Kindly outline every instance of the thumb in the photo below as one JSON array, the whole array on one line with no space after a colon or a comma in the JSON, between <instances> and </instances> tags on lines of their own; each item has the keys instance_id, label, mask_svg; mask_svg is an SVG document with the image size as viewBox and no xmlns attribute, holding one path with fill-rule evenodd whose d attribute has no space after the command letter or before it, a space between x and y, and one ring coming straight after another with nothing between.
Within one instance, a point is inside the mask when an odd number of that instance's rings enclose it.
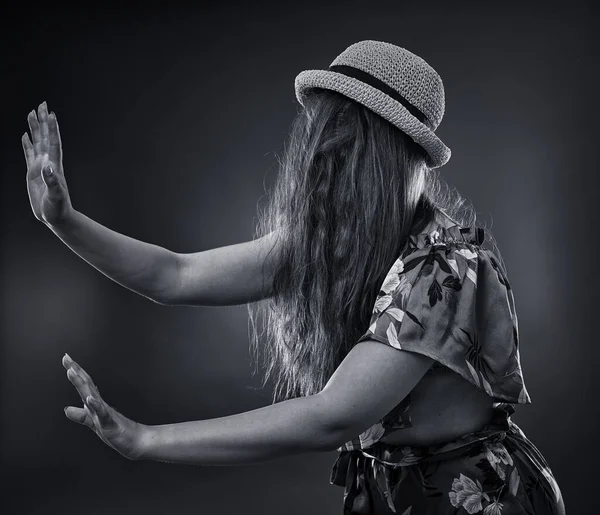
<instances>
[{"instance_id":1,"label":"thumb","mask_svg":"<svg viewBox=\"0 0 600 515\"><path fill-rule=\"evenodd\" d=\"M111 426L113 425L113 421L108 410L104 404L100 402L95 398L91 395L87 395L86 402L91 411L97 415L100 423L102 427Z\"/></svg>"},{"instance_id":2,"label":"thumb","mask_svg":"<svg viewBox=\"0 0 600 515\"><path fill-rule=\"evenodd\" d=\"M44 182L48 188L51 197L59 193L59 189L58 188L59 184L57 175L53 169L52 164L48 163L42 167L42 177Z\"/></svg>"}]
</instances>

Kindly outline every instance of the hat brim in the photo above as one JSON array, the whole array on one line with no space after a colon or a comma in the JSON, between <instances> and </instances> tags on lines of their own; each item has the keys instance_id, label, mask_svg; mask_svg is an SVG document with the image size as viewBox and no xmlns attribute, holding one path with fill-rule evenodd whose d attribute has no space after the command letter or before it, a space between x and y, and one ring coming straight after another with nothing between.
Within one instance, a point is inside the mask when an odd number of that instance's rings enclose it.
<instances>
[{"instance_id":1,"label":"hat brim","mask_svg":"<svg viewBox=\"0 0 600 515\"><path fill-rule=\"evenodd\" d=\"M296 97L300 104L304 105L305 96L310 88L322 88L336 91L365 106L388 121L408 135L425 150L427 154L426 163L429 168L439 168L448 162L451 156L451 150L437 137L433 131L410 113L401 103L379 90L357 79L335 72L327 70L306 70L298 74L295 80L295 87Z\"/></svg>"}]
</instances>

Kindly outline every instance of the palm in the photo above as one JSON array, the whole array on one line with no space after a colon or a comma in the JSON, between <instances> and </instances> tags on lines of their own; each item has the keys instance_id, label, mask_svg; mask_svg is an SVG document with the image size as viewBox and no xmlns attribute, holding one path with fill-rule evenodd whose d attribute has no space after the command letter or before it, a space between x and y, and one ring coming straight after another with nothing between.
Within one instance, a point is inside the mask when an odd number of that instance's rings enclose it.
<instances>
[{"instance_id":1,"label":"palm","mask_svg":"<svg viewBox=\"0 0 600 515\"><path fill-rule=\"evenodd\" d=\"M84 408L79 408L70 406L65 409L65 414L69 419L92 429L101 440L110 447L129 459L135 460L140 458L140 442L143 426L118 412L103 401L96 386L91 378L83 368L65 355L62 362L67 371L67 376L76 388L84 404Z\"/></svg>"},{"instance_id":2,"label":"palm","mask_svg":"<svg viewBox=\"0 0 600 515\"><path fill-rule=\"evenodd\" d=\"M124 456L130 458L135 458L135 440L132 436L132 433L138 424L132 420L124 416L105 403L107 414L104 421L100 421L100 415L96 414L92 417L94 424L94 430L98 437L115 450Z\"/></svg>"},{"instance_id":3,"label":"palm","mask_svg":"<svg viewBox=\"0 0 600 515\"><path fill-rule=\"evenodd\" d=\"M48 196L48 189L42 178L42 168L49 160L44 158L43 156L36 156L32 163L28 163L27 176L27 189L32 209L37 219L42 220L42 205L44 198Z\"/></svg>"}]
</instances>

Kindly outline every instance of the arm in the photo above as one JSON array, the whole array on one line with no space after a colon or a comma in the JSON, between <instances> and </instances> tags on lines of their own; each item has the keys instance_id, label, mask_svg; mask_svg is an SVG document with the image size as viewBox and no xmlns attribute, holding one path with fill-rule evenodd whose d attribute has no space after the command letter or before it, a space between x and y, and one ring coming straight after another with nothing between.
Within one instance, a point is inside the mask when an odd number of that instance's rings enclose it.
<instances>
[{"instance_id":1,"label":"arm","mask_svg":"<svg viewBox=\"0 0 600 515\"><path fill-rule=\"evenodd\" d=\"M256 301L269 295L271 286L270 275L272 261L267 258L268 251L273 248L274 240L271 234L259 239L191 254L179 254L156 245L140 241L111 230L77 211L73 211L60 223L49 226L53 232L72 250L92 266L117 283L160 304L167 305L230 305Z\"/></svg>"},{"instance_id":2,"label":"arm","mask_svg":"<svg viewBox=\"0 0 600 515\"><path fill-rule=\"evenodd\" d=\"M171 297L169 303L176 305L237 305L256 301L269 297L272 293L272 288L274 267L280 251L280 241L272 232L258 239L190 254L175 254L179 278L177 289Z\"/></svg>"},{"instance_id":3,"label":"arm","mask_svg":"<svg viewBox=\"0 0 600 515\"><path fill-rule=\"evenodd\" d=\"M392 410L414 387L431 364L432 359L420 354L399 350L372 340L365 340L353 348L336 370L323 390L317 394L293 399L232 416L206 420L151 426L132 421L106 404L87 372L67 355L63 356L63 365L67 370L67 376L74 385L85 404L84 408L68 406L64 411L68 418L91 429L108 445L130 459L143 459L199 465L229 465L261 462L297 453L334 450L370 427Z\"/></svg>"},{"instance_id":4,"label":"arm","mask_svg":"<svg viewBox=\"0 0 600 515\"><path fill-rule=\"evenodd\" d=\"M274 241L272 235L252 241L192 254L178 254L158 246L133 239L106 228L73 208L71 202L63 167L62 144L56 115L49 112L44 101L37 110L29 113L28 119L32 140L26 132L21 139L27 165L27 189L34 216L49 227L65 244L87 262L115 282L160 304L217 305L239 304L259 300L271 293L271 269Z\"/></svg>"},{"instance_id":5,"label":"arm","mask_svg":"<svg viewBox=\"0 0 600 515\"><path fill-rule=\"evenodd\" d=\"M298 398L237 415L215 419L154 426L144 425L127 418L105 402L89 374L66 353L61 362L67 373L67 377L76 388L84 404L83 408L72 406L65 407L65 414L70 420L90 428L108 445L130 460L148 459L203 465L226 465L259 462L290 454L331 449L337 444L338 435L329 430L326 404L319 395Z\"/></svg>"},{"instance_id":6,"label":"arm","mask_svg":"<svg viewBox=\"0 0 600 515\"><path fill-rule=\"evenodd\" d=\"M121 285L158 303L164 303L174 295L175 288L179 280L177 273L177 261L174 253L162 247L140 241L111 230L77 211L73 211L59 223L49 225L50 229L75 253L106 276Z\"/></svg>"},{"instance_id":7,"label":"arm","mask_svg":"<svg viewBox=\"0 0 600 515\"><path fill-rule=\"evenodd\" d=\"M414 388L431 364L431 358L418 354L399 350L368 339L356 345L348 354L322 391L315 395L293 399L244 413L216 419L143 427L140 439L140 455L143 459L203 465L224 465L254 463L302 452L334 450L361 433L386 415Z\"/></svg>"},{"instance_id":8,"label":"arm","mask_svg":"<svg viewBox=\"0 0 600 515\"><path fill-rule=\"evenodd\" d=\"M208 466L213 465L220 466L258 463L286 456L301 453L335 450L339 440L337 434L328 429L325 401L318 395L292 399L247 412L220 418L152 426L143 426L140 438L140 459Z\"/></svg>"},{"instance_id":9,"label":"arm","mask_svg":"<svg viewBox=\"0 0 600 515\"><path fill-rule=\"evenodd\" d=\"M91 429L107 444L130 459L144 459L200 465L232 465L261 462L297 453L334 450L370 427L392 410L415 386L431 365L432 359L417 353L402 351L373 340L367 340L354 346L336 370L323 390L317 394L288 400L258 409L226 417L153 426L141 424L127 418L105 403L88 373L67 355L63 356L63 365L67 370L67 376L76 388L85 404L84 408L68 406L64 411L68 418Z\"/></svg>"}]
</instances>

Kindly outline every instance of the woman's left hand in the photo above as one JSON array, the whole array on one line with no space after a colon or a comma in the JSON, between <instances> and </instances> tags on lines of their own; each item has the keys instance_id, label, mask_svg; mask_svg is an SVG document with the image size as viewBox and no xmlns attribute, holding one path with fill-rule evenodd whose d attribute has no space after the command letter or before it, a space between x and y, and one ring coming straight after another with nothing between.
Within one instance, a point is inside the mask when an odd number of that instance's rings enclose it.
<instances>
[{"instance_id":1,"label":"woman's left hand","mask_svg":"<svg viewBox=\"0 0 600 515\"><path fill-rule=\"evenodd\" d=\"M69 406L64 409L66 415L70 420L89 427L103 442L117 451L128 459L137 460L141 458L142 451L141 442L145 426L127 418L105 403L92 379L82 367L65 354L62 360L63 365L67 371L67 377L76 388L84 404L83 408Z\"/></svg>"}]
</instances>

